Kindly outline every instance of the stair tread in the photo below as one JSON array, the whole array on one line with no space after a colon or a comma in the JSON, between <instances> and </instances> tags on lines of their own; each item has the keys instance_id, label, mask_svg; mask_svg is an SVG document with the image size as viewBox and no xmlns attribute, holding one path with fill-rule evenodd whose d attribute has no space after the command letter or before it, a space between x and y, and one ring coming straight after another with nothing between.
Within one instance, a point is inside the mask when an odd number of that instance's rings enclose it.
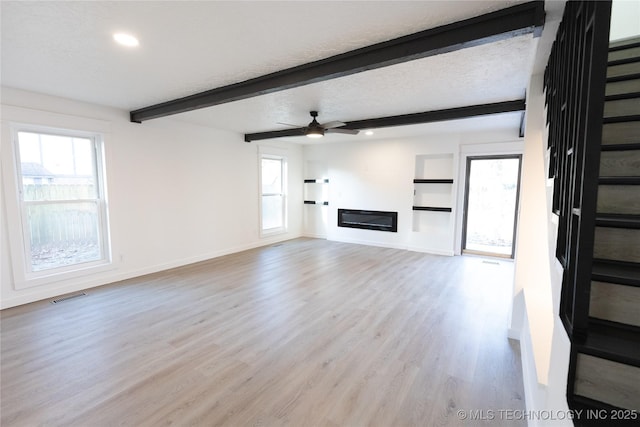
<instances>
[{"instance_id":1,"label":"stair tread","mask_svg":"<svg viewBox=\"0 0 640 427\"><path fill-rule=\"evenodd\" d=\"M616 406L600 401L589 398L576 394L569 397L569 406L574 412L574 416L573 421L575 426L582 427L588 427L593 426L600 427L610 425L614 421L616 427L632 426L637 427L638 420L633 417L618 419L612 421L613 416L611 414L628 409ZM601 412L603 410L606 412Z\"/></svg>"},{"instance_id":2,"label":"stair tread","mask_svg":"<svg viewBox=\"0 0 640 427\"><path fill-rule=\"evenodd\" d=\"M638 143L633 143L611 144L606 144L601 146L601 151L623 151L640 150L640 142ZM640 135L639 138L640 140Z\"/></svg>"},{"instance_id":3,"label":"stair tread","mask_svg":"<svg viewBox=\"0 0 640 427\"><path fill-rule=\"evenodd\" d=\"M582 343L578 343L579 352L635 366L640 366L640 347L637 342L640 342L640 328L630 326L602 320L590 319L588 332L586 340Z\"/></svg>"},{"instance_id":4,"label":"stair tread","mask_svg":"<svg viewBox=\"0 0 640 427\"><path fill-rule=\"evenodd\" d=\"M603 281L610 283L617 283L623 285L636 286L640 286L640 264L623 262L615 262L604 260L595 259L592 266L592 277L594 280Z\"/></svg>"},{"instance_id":5,"label":"stair tread","mask_svg":"<svg viewBox=\"0 0 640 427\"><path fill-rule=\"evenodd\" d=\"M635 79L631 79L614 82L607 83L605 91L605 101L614 100L610 97L620 97L620 99L624 99L626 94L631 94L636 93L640 91L640 78ZM629 96L629 98L633 98L635 96Z\"/></svg>"},{"instance_id":6,"label":"stair tread","mask_svg":"<svg viewBox=\"0 0 640 427\"><path fill-rule=\"evenodd\" d=\"M640 46L640 40L639 42L637 38L633 39L624 41L622 41L617 42L610 44L608 51L611 52L628 49Z\"/></svg>"},{"instance_id":7,"label":"stair tread","mask_svg":"<svg viewBox=\"0 0 640 427\"><path fill-rule=\"evenodd\" d=\"M627 228L640 228L640 215L628 214L597 214L596 219L596 226L606 227Z\"/></svg>"},{"instance_id":8,"label":"stair tread","mask_svg":"<svg viewBox=\"0 0 640 427\"><path fill-rule=\"evenodd\" d=\"M599 179L599 184L604 185L640 185L640 176L601 176Z\"/></svg>"},{"instance_id":9,"label":"stair tread","mask_svg":"<svg viewBox=\"0 0 640 427\"><path fill-rule=\"evenodd\" d=\"M613 60L608 61L607 65L609 66L613 66L626 64L631 63L640 62L640 57L631 57L629 58L628 58Z\"/></svg>"},{"instance_id":10,"label":"stair tread","mask_svg":"<svg viewBox=\"0 0 640 427\"><path fill-rule=\"evenodd\" d=\"M640 121L640 115L632 115L628 116L618 116L604 117L603 120L603 124L608 124L626 122L635 122Z\"/></svg>"},{"instance_id":11,"label":"stair tread","mask_svg":"<svg viewBox=\"0 0 640 427\"><path fill-rule=\"evenodd\" d=\"M622 100L640 98L640 92L634 91L633 92L629 92L610 95L605 96L605 102L610 101Z\"/></svg>"},{"instance_id":12,"label":"stair tread","mask_svg":"<svg viewBox=\"0 0 640 427\"><path fill-rule=\"evenodd\" d=\"M622 81L630 80L634 80L640 78L640 73L632 73L628 74L625 74L617 76L611 76L606 78L606 83L612 83Z\"/></svg>"}]
</instances>

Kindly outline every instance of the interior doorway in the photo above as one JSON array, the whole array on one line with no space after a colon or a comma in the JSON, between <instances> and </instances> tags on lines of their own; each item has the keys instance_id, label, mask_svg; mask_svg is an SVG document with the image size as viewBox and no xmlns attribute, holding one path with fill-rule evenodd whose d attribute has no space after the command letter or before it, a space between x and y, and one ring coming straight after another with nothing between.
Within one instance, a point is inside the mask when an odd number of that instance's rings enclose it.
<instances>
[{"instance_id":1,"label":"interior doorway","mask_svg":"<svg viewBox=\"0 0 640 427\"><path fill-rule=\"evenodd\" d=\"M465 204L463 223L462 242L463 253L469 253L510 258L514 258L519 193L520 185L521 155L501 155L497 156L467 157L466 173Z\"/></svg>"}]
</instances>

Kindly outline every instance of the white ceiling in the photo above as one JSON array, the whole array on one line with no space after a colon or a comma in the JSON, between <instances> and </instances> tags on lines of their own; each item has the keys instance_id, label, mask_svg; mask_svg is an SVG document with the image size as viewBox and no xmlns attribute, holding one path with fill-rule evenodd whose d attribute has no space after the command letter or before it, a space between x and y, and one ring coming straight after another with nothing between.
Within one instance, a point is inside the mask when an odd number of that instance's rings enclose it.
<instances>
[{"instance_id":1,"label":"white ceiling","mask_svg":"<svg viewBox=\"0 0 640 427\"><path fill-rule=\"evenodd\" d=\"M49 2L1 1L1 84L6 86L130 110L173 99L298 65L393 38L511 6L522 1L232 1L125 1ZM178 115L177 119L241 133L259 132L287 128L277 122L304 125L310 121L309 110L319 110L319 122L357 120L523 98L537 41L529 35L371 71ZM468 127L512 127L516 133L520 122L517 114L470 119ZM116 30L134 33L140 40L140 47L128 50L113 43L111 36ZM426 129L420 126L394 128L394 134L418 134ZM330 135L333 140L353 137Z\"/></svg>"}]
</instances>

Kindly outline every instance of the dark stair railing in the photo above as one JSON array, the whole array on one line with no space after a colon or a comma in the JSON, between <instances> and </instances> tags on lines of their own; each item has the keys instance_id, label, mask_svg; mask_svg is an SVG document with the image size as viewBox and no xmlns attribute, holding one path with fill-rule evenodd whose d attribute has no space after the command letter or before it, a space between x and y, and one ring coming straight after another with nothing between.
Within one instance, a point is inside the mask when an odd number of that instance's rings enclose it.
<instances>
[{"instance_id":1,"label":"dark stair railing","mask_svg":"<svg viewBox=\"0 0 640 427\"><path fill-rule=\"evenodd\" d=\"M553 211L559 218L556 256L564 268L559 314L572 343L567 388L567 401L576 416L575 425L640 425L640 307L635 308L634 301L640 301L640 242L640 217L640 71L639 39L609 45L611 1L568 1L545 74L545 91L549 131L550 177L554 178ZM604 287L610 292L595 292Z\"/></svg>"},{"instance_id":2,"label":"dark stair railing","mask_svg":"<svg viewBox=\"0 0 640 427\"><path fill-rule=\"evenodd\" d=\"M583 339L587 336L589 293L596 211L596 203L599 180L599 167L606 80L610 13L611 7L610 2L569 1L566 6L563 20L558 30L545 75L545 86L547 110L547 120L549 127L550 177L554 178L553 210L559 217L559 222L556 255L564 269L560 314L569 336Z\"/></svg>"}]
</instances>

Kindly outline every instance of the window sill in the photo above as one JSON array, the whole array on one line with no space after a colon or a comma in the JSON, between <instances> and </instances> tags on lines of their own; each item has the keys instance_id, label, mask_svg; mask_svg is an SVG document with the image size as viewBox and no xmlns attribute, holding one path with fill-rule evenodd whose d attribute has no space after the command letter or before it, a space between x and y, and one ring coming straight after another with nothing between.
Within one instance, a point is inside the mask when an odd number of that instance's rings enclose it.
<instances>
[{"instance_id":1,"label":"window sill","mask_svg":"<svg viewBox=\"0 0 640 427\"><path fill-rule=\"evenodd\" d=\"M107 261L82 267L78 266L78 268L61 272L55 272L48 274L40 274L29 277L16 277L14 288L17 290L22 290L45 285L57 283L57 282L70 280L87 276L104 272L116 270L116 266L113 262Z\"/></svg>"},{"instance_id":2,"label":"window sill","mask_svg":"<svg viewBox=\"0 0 640 427\"><path fill-rule=\"evenodd\" d=\"M261 231L260 236L260 238L266 238L277 235L285 234L289 231L285 228L276 228L278 229L273 229L265 230Z\"/></svg>"}]
</instances>

